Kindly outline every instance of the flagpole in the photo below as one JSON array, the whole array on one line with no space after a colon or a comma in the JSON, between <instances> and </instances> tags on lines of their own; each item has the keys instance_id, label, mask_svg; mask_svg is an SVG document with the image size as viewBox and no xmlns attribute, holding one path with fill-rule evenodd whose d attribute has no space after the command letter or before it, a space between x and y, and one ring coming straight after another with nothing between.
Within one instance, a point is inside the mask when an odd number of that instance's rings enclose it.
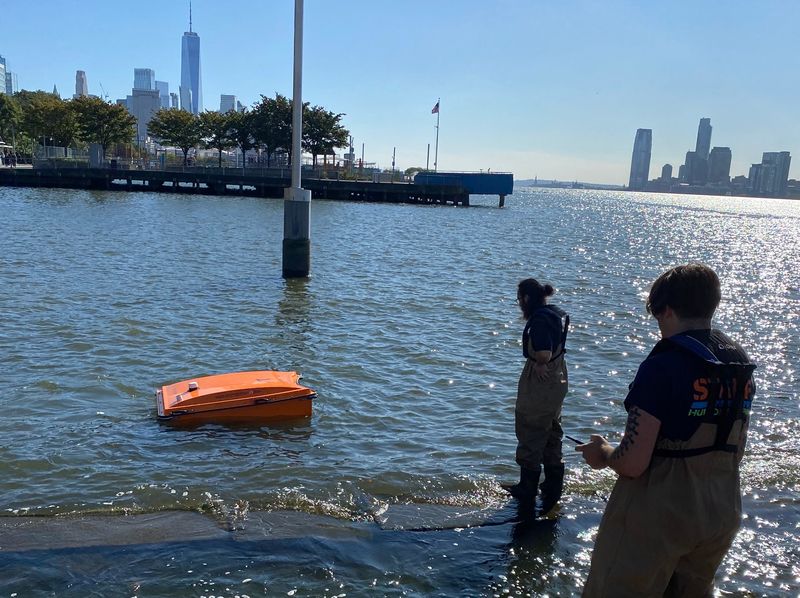
<instances>
[{"instance_id":1,"label":"flagpole","mask_svg":"<svg viewBox=\"0 0 800 598\"><path fill-rule=\"evenodd\" d=\"M434 167L434 171L437 172L438 168L438 144L439 130L440 108L440 97L437 101L437 118L436 131L435 152Z\"/></svg>"}]
</instances>

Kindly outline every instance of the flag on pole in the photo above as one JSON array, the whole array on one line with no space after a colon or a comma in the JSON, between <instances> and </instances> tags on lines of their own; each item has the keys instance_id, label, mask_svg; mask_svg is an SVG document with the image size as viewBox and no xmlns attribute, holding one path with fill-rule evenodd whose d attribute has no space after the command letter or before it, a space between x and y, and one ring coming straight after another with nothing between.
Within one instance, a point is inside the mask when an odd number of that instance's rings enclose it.
<instances>
[{"instance_id":1,"label":"flag on pole","mask_svg":"<svg viewBox=\"0 0 800 598\"><path fill-rule=\"evenodd\" d=\"M437 102L431 111L432 114L436 114L439 113L439 101L437 101Z\"/></svg>"}]
</instances>

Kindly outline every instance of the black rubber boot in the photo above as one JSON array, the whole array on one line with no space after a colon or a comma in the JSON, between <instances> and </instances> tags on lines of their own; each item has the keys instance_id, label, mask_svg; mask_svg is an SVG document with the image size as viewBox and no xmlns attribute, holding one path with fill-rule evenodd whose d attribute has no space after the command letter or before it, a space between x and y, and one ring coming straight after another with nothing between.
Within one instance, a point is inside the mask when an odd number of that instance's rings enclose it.
<instances>
[{"instance_id":1,"label":"black rubber boot","mask_svg":"<svg viewBox=\"0 0 800 598\"><path fill-rule=\"evenodd\" d=\"M533 469L522 467L520 471L520 479L519 483L512 485L505 484L501 486L510 493L515 498L521 501L534 501L538 492L539 481L541 473L541 467L537 467Z\"/></svg>"},{"instance_id":2,"label":"black rubber boot","mask_svg":"<svg viewBox=\"0 0 800 598\"><path fill-rule=\"evenodd\" d=\"M564 464L552 466L544 466L544 472L545 476L541 488L541 502L539 515L544 516L555 507L562 495L565 470Z\"/></svg>"}]
</instances>

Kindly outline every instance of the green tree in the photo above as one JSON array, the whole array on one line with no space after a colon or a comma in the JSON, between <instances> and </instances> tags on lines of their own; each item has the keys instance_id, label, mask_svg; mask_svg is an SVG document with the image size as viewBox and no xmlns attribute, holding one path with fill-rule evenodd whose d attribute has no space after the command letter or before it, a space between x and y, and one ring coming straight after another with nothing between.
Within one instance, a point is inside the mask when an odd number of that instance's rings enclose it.
<instances>
[{"instance_id":1,"label":"green tree","mask_svg":"<svg viewBox=\"0 0 800 598\"><path fill-rule=\"evenodd\" d=\"M312 155L313 165L316 166L317 156L321 155L326 156L333 153L336 148L344 147L348 144L349 131L340 124L341 119L344 114L337 114L327 110L320 106L309 107L305 104L303 119L303 137L302 146L304 150Z\"/></svg>"},{"instance_id":2,"label":"green tree","mask_svg":"<svg viewBox=\"0 0 800 598\"><path fill-rule=\"evenodd\" d=\"M22 110L22 117L20 123L21 129L31 137L38 140L40 138L50 139L52 144L66 148L72 144L78 133L77 123L74 110L69 102L63 100L54 94L40 91L33 92L23 91L17 94Z\"/></svg>"},{"instance_id":3,"label":"green tree","mask_svg":"<svg viewBox=\"0 0 800 598\"><path fill-rule=\"evenodd\" d=\"M190 112L172 107L171 109L162 109L155 113L149 122L148 129L149 133L164 145L171 145L179 148L183 151L184 157L183 165L187 165L189 149L196 147L202 140L199 118Z\"/></svg>"},{"instance_id":4,"label":"green tree","mask_svg":"<svg viewBox=\"0 0 800 598\"><path fill-rule=\"evenodd\" d=\"M222 151L236 146L236 141L233 137L233 118L229 115L235 115L235 112L219 113L220 112L205 110L199 117L199 122L202 139L206 147L218 150L219 167L222 168Z\"/></svg>"},{"instance_id":5,"label":"green tree","mask_svg":"<svg viewBox=\"0 0 800 598\"><path fill-rule=\"evenodd\" d=\"M231 136L242 152L243 168L246 168L246 152L256 147L256 143L253 131L253 113L246 110L242 112L232 112L228 113L231 119Z\"/></svg>"},{"instance_id":6,"label":"green tree","mask_svg":"<svg viewBox=\"0 0 800 598\"><path fill-rule=\"evenodd\" d=\"M252 112L253 124L253 133L256 143L264 147L267 154L267 166L270 166L271 157L277 150L283 150L291 155L292 103L283 95L276 93L275 98L270 98L262 95L260 101L254 105Z\"/></svg>"},{"instance_id":7,"label":"green tree","mask_svg":"<svg viewBox=\"0 0 800 598\"><path fill-rule=\"evenodd\" d=\"M0 94L0 138L8 142L14 140L19 129L20 122L22 117L22 111L19 102L14 96L7 94Z\"/></svg>"},{"instance_id":8,"label":"green tree","mask_svg":"<svg viewBox=\"0 0 800 598\"><path fill-rule=\"evenodd\" d=\"M418 167L410 167L408 168L404 171L406 175L411 176L415 175L419 172L427 172L426 168L417 166Z\"/></svg>"},{"instance_id":9,"label":"green tree","mask_svg":"<svg viewBox=\"0 0 800 598\"><path fill-rule=\"evenodd\" d=\"M72 101L72 106L77 118L78 130L78 138L87 143L96 143L102 146L103 158L105 158L108 146L113 143L122 143L129 142L135 134L136 120L123 106L108 103L97 97L83 96Z\"/></svg>"}]
</instances>

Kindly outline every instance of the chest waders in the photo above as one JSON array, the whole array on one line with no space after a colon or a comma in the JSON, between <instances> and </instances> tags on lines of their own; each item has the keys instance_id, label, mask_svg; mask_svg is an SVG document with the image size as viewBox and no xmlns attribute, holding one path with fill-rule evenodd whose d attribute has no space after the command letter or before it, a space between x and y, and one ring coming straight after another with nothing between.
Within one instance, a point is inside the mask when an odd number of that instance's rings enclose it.
<instances>
[{"instance_id":1,"label":"chest waders","mask_svg":"<svg viewBox=\"0 0 800 598\"><path fill-rule=\"evenodd\" d=\"M678 335L660 342L651 354L666 350L687 351L702 363L703 375L695 380L694 397L689 414L699 425L688 441L658 438L649 468L638 479L619 477L610 497L597 534L590 572L582 595L590 597L712 596L714 575L737 533L741 518L741 494L739 482L739 459L744 447L747 420L752 393L752 376L755 366L743 357L740 361L723 361L701 342L687 335Z\"/></svg>"},{"instance_id":2,"label":"chest waders","mask_svg":"<svg viewBox=\"0 0 800 598\"><path fill-rule=\"evenodd\" d=\"M554 306L546 305L537 309L528 321L523 331L523 354L526 360L519 382L515 410L515 431L518 442L516 460L520 467L520 481L516 484L503 486L526 507L533 508L539 489L539 480L544 466L545 479L541 486L542 497L539 514L545 514L553 508L560 498L563 490L564 469L561 450L561 440L563 433L561 426L561 410L568 386L566 363L564 357L570 317L562 310ZM558 322L561 333L558 345L547 365L548 379L542 382L535 376L532 339L534 318L542 316Z\"/></svg>"}]
</instances>

